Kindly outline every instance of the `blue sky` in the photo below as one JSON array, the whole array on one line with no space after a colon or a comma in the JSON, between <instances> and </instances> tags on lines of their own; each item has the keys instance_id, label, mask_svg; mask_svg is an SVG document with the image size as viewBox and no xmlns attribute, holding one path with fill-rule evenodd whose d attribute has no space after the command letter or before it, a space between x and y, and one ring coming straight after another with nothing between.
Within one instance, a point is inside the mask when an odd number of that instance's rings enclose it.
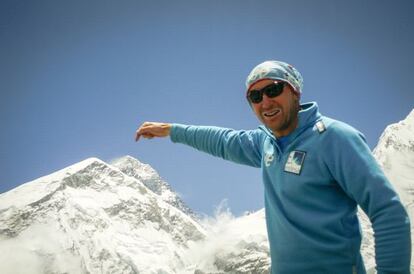
<instances>
[{"instance_id":1,"label":"blue sky","mask_svg":"<svg viewBox=\"0 0 414 274\"><path fill-rule=\"evenodd\" d=\"M221 201L227 198L228 205L236 215L263 207L263 191L259 170L227 162L165 139L134 141L135 130L144 120L220 126L242 129L256 128L259 124L245 100L244 81L251 69L263 60L276 59L293 64L304 76L303 102L317 100L322 114L347 122L364 133L372 149L386 125L403 119L414 107L414 93L411 88L414 58L413 15L414 1L241 1L106 1L37 1L3 0L0 4L0 193L89 157L97 157L105 161L127 154L153 166L172 186L194 210L210 215Z\"/></svg>"}]
</instances>

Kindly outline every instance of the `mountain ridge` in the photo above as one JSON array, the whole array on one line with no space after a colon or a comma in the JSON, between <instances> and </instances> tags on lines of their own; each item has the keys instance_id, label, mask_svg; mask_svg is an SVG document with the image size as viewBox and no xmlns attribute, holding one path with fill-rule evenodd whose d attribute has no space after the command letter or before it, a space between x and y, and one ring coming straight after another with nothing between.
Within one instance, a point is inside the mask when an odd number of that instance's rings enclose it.
<instances>
[{"instance_id":1,"label":"mountain ridge","mask_svg":"<svg viewBox=\"0 0 414 274\"><path fill-rule=\"evenodd\" d=\"M16 246L21 247L18 251L29 256L31 261L41 262L32 273L44 273L48 269L45 265L46 261L58 262L60 253L77 258L78 265L73 273L104 273L108 272L121 273L174 273L183 267L185 258L182 257L191 241L199 241L205 237L203 228L190 217L165 202L138 180L125 174L96 158L90 158L23 185L0 196L0 241L5 242L12 240L16 242ZM40 231L49 231L58 241L52 244L52 251L45 245L36 246L27 234L34 233L34 238L39 237L46 241L50 237ZM63 273L70 267L64 263L55 266L52 272ZM17 197L22 198L18 204L14 204ZM0 268L8 264L4 261ZM145 258L143 263L139 258Z\"/></svg>"}]
</instances>

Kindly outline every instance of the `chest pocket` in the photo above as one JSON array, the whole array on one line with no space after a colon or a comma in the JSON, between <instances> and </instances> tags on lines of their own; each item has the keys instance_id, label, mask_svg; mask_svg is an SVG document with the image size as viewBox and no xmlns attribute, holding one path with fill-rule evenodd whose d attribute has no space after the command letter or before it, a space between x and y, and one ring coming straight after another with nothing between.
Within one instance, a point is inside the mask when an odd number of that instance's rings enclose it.
<instances>
[{"instance_id":1,"label":"chest pocket","mask_svg":"<svg viewBox=\"0 0 414 274\"><path fill-rule=\"evenodd\" d=\"M291 151L288 155L287 159L284 166L284 171L298 175L300 175L305 159L306 155L306 151Z\"/></svg>"}]
</instances>

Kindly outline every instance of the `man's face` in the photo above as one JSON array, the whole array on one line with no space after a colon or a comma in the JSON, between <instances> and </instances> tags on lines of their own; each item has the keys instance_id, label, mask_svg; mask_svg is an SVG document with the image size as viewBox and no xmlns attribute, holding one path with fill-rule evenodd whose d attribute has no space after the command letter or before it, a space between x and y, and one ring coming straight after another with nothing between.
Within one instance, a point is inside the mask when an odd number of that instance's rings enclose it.
<instances>
[{"instance_id":1,"label":"man's face","mask_svg":"<svg viewBox=\"0 0 414 274\"><path fill-rule=\"evenodd\" d=\"M263 100L258 104L251 103L252 108L259 120L272 131L275 136L280 137L285 136L292 132L296 127L298 122L299 100L298 95L294 92L289 84L285 84L282 92L278 97L270 98L263 94ZM254 83L249 90L260 90L269 85L274 83L274 80L267 79Z\"/></svg>"}]
</instances>

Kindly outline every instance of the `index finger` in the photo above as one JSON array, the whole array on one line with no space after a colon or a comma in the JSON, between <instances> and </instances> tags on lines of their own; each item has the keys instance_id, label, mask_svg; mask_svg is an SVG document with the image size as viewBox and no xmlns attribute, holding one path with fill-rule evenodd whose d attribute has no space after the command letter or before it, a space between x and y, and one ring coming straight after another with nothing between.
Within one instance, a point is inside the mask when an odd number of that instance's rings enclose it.
<instances>
[{"instance_id":1,"label":"index finger","mask_svg":"<svg viewBox=\"0 0 414 274\"><path fill-rule=\"evenodd\" d=\"M135 139L136 143L144 133L142 132L143 128L143 126L142 126L136 130Z\"/></svg>"}]
</instances>

